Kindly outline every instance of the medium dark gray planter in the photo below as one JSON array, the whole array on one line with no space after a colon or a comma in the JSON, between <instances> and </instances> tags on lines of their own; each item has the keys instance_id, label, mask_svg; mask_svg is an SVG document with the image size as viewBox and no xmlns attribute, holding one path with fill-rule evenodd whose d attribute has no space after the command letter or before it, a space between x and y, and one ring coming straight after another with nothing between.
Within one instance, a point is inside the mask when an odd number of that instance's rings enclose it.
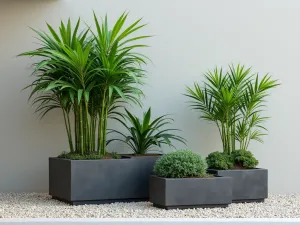
<instances>
[{"instance_id":1,"label":"medium dark gray planter","mask_svg":"<svg viewBox=\"0 0 300 225\"><path fill-rule=\"evenodd\" d=\"M229 177L233 177L233 185L232 190L233 198L233 202L263 202L268 196L268 169L255 168L257 169L234 170L218 170L208 169L208 173L214 174L220 176Z\"/></svg>"},{"instance_id":2,"label":"medium dark gray planter","mask_svg":"<svg viewBox=\"0 0 300 225\"><path fill-rule=\"evenodd\" d=\"M221 207L227 207L232 201L232 178L228 177L197 178L164 178L153 175L150 178L150 202L152 202L153 206L166 209L175 209L198 208Z\"/></svg>"},{"instance_id":3,"label":"medium dark gray planter","mask_svg":"<svg viewBox=\"0 0 300 225\"><path fill-rule=\"evenodd\" d=\"M141 158L107 159L99 160L71 160L59 158L49 158L49 194L54 198L68 203L73 205L90 204L99 204L117 202L144 201L149 199L149 177L152 172L154 164L158 157L143 157Z\"/></svg>"}]
</instances>

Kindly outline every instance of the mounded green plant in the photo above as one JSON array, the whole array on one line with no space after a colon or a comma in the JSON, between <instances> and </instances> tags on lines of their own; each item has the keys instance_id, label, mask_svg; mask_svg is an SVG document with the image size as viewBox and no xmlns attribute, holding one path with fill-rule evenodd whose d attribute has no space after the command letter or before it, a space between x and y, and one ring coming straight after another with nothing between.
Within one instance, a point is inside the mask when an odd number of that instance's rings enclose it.
<instances>
[{"instance_id":1,"label":"mounded green plant","mask_svg":"<svg viewBox=\"0 0 300 225\"><path fill-rule=\"evenodd\" d=\"M231 157L233 161L234 164L239 167L246 168L250 168L248 169L254 168L258 165L259 161L255 158L252 152L243 150L237 150L233 152L232 151Z\"/></svg>"},{"instance_id":2,"label":"mounded green plant","mask_svg":"<svg viewBox=\"0 0 300 225\"><path fill-rule=\"evenodd\" d=\"M154 166L154 170L155 175L162 177L169 178L175 178L196 177L206 177L207 175L206 173L207 165L204 159L199 155L195 153L190 150L178 150L163 155L160 159L157 160Z\"/></svg>"},{"instance_id":3,"label":"mounded green plant","mask_svg":"<svg viewBox=\"0 0 300 225\"><path fill-rule=\"evenodd\" d=\"M256 167L257 166L259 162L254 156L252 152L243 150L234 150L229 156L227 153L221 152L213 152L209 154L206 158L206 161L209 169L226 170L236 168L238 169L243 168L251 169Z\"/></svg>"},{"instance_id":4,"label":"mounded green plant","mask_svg":"<svg viewBox=\"0 0 300 225\"><path fill-rule=\"evenodd\" d=\"M212 152L206 157L206 161L208 166L208 168L212 169L225 170L232 169L234 166L233 160L232 160L231 156L225 153L221 152Z\"/></svg>"},{"instance_id":5,"label":"mounded green plant","mask_svg":"<svg viewBox=\"0 0 300 225\"><path fill-rule=\"evenodd\" d=\"M230 154L237 149L248 150L250 141L254 140L259 142L263 142L262 137L267 134L264 131L268 130L262 125L268 117L261 116L265 106L266 98L269 94L269 90L279 85L276 80L271 79L271 76L267 74L260 79L258 74L251 73L251 68L246 68L240 65L235 66L233 64L226 73L222 68L215 68L214 71L209 71L204 74L205 79L203 88L196 82L193 88L187 87L187 96L192 99L190 103L191 107L201 113L201 118L215 123L220 134L224 153ZM240 146L236 147L237 143Z\"/></svg>"},{"instance_id":6,"label":"mounded green plant","mask_svg":"<svg viewBox=\"0 0 300 225\"><path fill-rule=\"evenodd\" d=\"M168 117L168 115L164 115L151 120L151 108L149 108L141 120L136 116L131 113L125 109L127 113L118 117L113 117L117 120L125 127L129 134L126 135L119 131L112 129L111 132L115 132L121 135L125 139L115 138L110 140L109 142L117 140L126 143L133 152L140 155L146 154L151 151L154 146L160 147L164 144L174 147L171 141L177 141L181 142L185 144L185 139L177 135L170 133L174 131L179 131L178 129L174 129L166 128L165 127L173 122L172 118ZM126 125L126 121L130 122L130 126Z\"/></svg>"},{"instance_id":7,"label":"mounded green plant","mask_svg":"<svg viewBox=\"0 0 300 225\"><path fill-rule=\"evenodd\" d=\"M63 113L71 153L83 155L96 152L100 155L106 155L107 118L119 113L115 110L123 103L130 103L140 104L139 96L143 94L139 87L146 72L140 66L146 63L146 57L134 51L138 48L147 46L136 42L149 37L134 34L146 25L140 23L140 19L125 28L127 13L123 13L111 29L106 16L102 22L94 15L94 20L96 28L95 32L89 28L81 29L79 18L74 28L69 20L65 25L62 21L57 33L48 23L48 32L34 30L37 35L41 45L38 49L20 54L22 56L38 56L43 58L37 63L33 64L34 68L33 75L35 79L29 87L33 88L30 97L36 106L36 111L43 117L51 110L59 108Z\"/></svg>"}]
</instances>

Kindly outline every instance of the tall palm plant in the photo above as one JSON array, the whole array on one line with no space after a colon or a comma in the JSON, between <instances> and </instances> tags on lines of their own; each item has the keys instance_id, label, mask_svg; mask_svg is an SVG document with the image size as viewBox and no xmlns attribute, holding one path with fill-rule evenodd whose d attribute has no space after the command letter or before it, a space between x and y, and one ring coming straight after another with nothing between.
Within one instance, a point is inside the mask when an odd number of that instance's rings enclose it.
<instances>
[{"instance_id":1,"label":"tall palm plant","mask_svg":"<svg viewBox=\"0 0 300 225\"><path fill-rule=\"evenodd\" d=\"M192 88L187 87L187 96L193 100L190 103L192 108L201 112L202 113L201 118L215 123L218 128L221 138L224 152L229 154L236 149L236 140L240 144L239 148L245 150L248 148L250 140L262 141L261 136L265 134L261 131L266 129L262 124L266 118L261 116L260 114L263 110L265 98L268 94L268 90L278 85L277 81L271 79L271 78L267 73L260 82L257 75L251 73L251 68L246 68L240 65L236 66L232 65L227 72L217 68L213 71L208 71L204 76L205 78L204 87L201 87L198 83L194 83L194 87Z\"/></svg>"},{"instance_id":2,"label":"tall palm plant","mask_svg":"<svg viewBox=\"0 0 300 225\"><path fill-rule=\"evenodd\" d=\"M97 151L101 155L106 155L106 146L107 120L109 113L119 113L114 111L119 107L119 102L130 102L139 103L139 95L143 93L135 86L142 83L140 79L144 77L144 72L139 65L146 62L146 57L139 54L134 51L137 47L143 47L146 45L135 45L130 43L140 39L149 37L145 36L128 37L132 34L143 27L145 25L139 25L140 20L124 28L127 14L123 13L111 30L108 26L107 17L101 24L94 13L94 16L97 32L93 32L88 28L79 33L80 25L80 18L77 22L73 31L70 19L66 25L62 21L58 33L48 24L49 33L34 30L37 34L42 46L34 51L26 52L19 55L26 56L40 56L44 58L34 66L35 68L33 74L36 78L32 84L27 87L33 87L30 98L34 97L33 104L37 105L36 111L41 113L42 117L54 108L61 108L63 112L71 152L85 154ZM74 113L74 131L71 127L70 114ZM75 143L73 140L73 135L75 138Z\"/></svg>"},{"instance_id":3,"label":"tall palm plant","mask_svg":"<svg viewBox=\"0 0 300 225\"><path fill-rule=\"evenodd\" d=\"M139 53L135 52L135 48L147 47L147 45L139 44L135 44L135 41L147 38L150 36L143 36L129 37L135 32L139 30L145 26L145 24L140 24L141 18L123 30L122 29L127 18L127 14L123 13L117 21L113 28L109 30L107 18L106 16L101 26L100 24L95 14L94 13L94 18L97 32L93 32L94 48L93 56L95 60L94 65L97 71L97 81L98 87L94 97L101 101L94 100L99 103L97 104L99 120L98 129L98 151L105 153L106 143L107 143L106 136L107 119L109 111L113 111L111 107L116 108L116 101L130 102L140 104L139 96L143 94L142 90L138 88L138 85L142 84L142 79L146 72L139 66L142 64L146 64L146 57Z\"/></svg>"}]
</instances>

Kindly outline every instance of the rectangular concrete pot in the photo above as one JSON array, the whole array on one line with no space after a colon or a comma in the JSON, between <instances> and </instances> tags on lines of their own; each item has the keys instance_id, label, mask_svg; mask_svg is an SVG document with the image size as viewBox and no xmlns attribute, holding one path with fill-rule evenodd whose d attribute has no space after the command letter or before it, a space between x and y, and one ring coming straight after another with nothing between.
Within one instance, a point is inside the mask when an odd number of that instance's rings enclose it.
<instances>
[{"instance_id":1,"label":"rectangular concrete pot","mask_svg":"<svg viewBox=\"0 0 300 225\"><path fill-rule=\"evenodd\" d=\"M49 194L54 198L68 203L73 205L90 204L99 204L117 202L144 201L149 200L149 178L152 172L156 159L146 157L137 159L133 158L115 159L89 160L71 160L59 158L49 158Z\"/></svg>"},{"instance_id":2,"label":"rectangular concrete pot","mask_svg":"<svg viewBox=\"0 0 300 225\"><path fill-rule=\"evenodd\" d=\"M197 178L164 178L153 175L150 178L150 200L153 204L153 206L166 209L174 209L199 208L222 207L227 207L232 201L232 178L228 177Z\"/></svg>"},{"instance_id":3,"label":"rectangular concrete pot","mask_svg":"<svg viewBox=\"0 0 300 225\"><path fill-rule=\"evenodd\" d=\"M268 169L254 168L256 169L234 170L220 170L208 169L208 173L214 174L220 176L229 177L233 177L233 185L232 190L233 198L233 202L263 202L268 196Z\"/></svg>"}]
</instances>

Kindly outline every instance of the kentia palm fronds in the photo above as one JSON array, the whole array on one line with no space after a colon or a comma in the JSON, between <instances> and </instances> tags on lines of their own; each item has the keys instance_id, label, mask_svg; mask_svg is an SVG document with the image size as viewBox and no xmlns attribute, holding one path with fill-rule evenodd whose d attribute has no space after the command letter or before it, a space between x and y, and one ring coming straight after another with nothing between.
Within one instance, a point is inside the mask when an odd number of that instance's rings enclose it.
<instances>
[{"instance_id":1,"label":"kentia palm fronds","mask_svg":"<svg viewBox=\"0 0 300 225\"><path fill-rule=\"evenodd\" d=\"M106 154L106 134L108 114L118 107L119 102L127 102L140 103L139 96L143 93L137 86L142 83L142 79L145 73L141 68L141 64L145 64L147 59L146 57L135 52L135 48L147 46L143 45L131 44L135 41L149 37L149 36L132 36L137 31L146 25L140 25L140 19L126 28L125 25L127 14L123 13L111 30L108 26L107 17L101 24L94 13L94 16L97 32L87 28L80 32L80 20L79 18L73 30L70 20L65 24L61 22L58 33L48 24L48 33L41 31L34 30L38 36L38 41L40 39L41 47L33 51L22 53L21 56L40 56L44 58L34 65L34 70L33 74L36 78L32 84L28 86L33 88L29 98L34 97L33 104L38 106L36 110L43 116L53 109L57 108L61 108L63 112L71 152L85 154L96 151L102 155ZM74 130L71 129L70 113L74 113ZM75 141L71 140L74 135Z\"/></svg>"},{"instance_id":2,"label":"kentia palm fronds","mask_svg":"<svg viewBox=\"0 0 300 225\"><path fill-rule=\"evenodd\" d=\"M253 74L250 69L240 65L235 66L231 64L227 73L217 67L214 71L209 71L204 75L205 79L203 88L195 82L193 88L187 87L187 97L191 98L190 105L192 108L201 112L201 118L213 122L217 125L221 138L224 152L229 154L236 149L236 141L240 142L239 148L247 150L250 140L254 140L262 142L261 136L265 135L262 131L267 129L261 125L267 118L260 115L264 108L265 97L267 97L269 89L273 88L279 85L276 80L272 80L268 73L259 81L258 75Z\"/></svg>"}]
</instances>

